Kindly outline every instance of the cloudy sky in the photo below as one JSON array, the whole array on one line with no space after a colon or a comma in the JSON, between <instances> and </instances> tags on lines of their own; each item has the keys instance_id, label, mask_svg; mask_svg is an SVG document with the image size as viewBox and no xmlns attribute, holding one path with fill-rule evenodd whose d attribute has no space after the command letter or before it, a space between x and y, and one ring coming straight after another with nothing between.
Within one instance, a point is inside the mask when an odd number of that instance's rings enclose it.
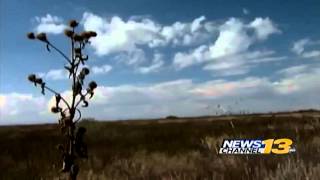
<instances>
[{"instance_id":1,"label":"cloudy sky","mask_svg":"<svg viewBox=\"0 0 320 180\"><path fill-rule=\"evenodd\" d=\"M320 20L320 2L316 0L312 1L261 1L249 0L245 1L233 0L172 0L98 1L82 0L76 1L46 0L1 0L0 23L0 124L11 124L56 122L57 117L47 112L53 102L51 95L42 96L39 90L27 81L27 75L33 72L43 77L47 84L67 96L70 83L64 71L62 58L55 52L48 53L42 43L30 41L26 37L27 32L46 32L51 41L67 53L70 48L63 32L69 19L80 20L80 30L95 30L98 34L87 50L90 59L88 65L91 70L90 79L96 80L99 86L88 108L82 113L86 117L93 117L104 120L164 117L168 115L188 116L211 115L225 113L283 111L310 108L320 108L320 38L319 34Z\"/></svg>"}]
</instances>

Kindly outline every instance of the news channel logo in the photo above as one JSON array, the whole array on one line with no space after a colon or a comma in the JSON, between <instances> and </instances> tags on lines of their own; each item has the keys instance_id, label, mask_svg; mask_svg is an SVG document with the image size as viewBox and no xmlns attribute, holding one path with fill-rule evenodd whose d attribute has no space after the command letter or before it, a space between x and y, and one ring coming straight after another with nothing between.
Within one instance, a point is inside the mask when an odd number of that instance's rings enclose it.
<instances>
[{"instance_id":1,"label":"news channel logo","mask_svg":"<svg viewBox=\"0 0 320 180\"><path fill-rule=\"evenodd\" d=\"M263 140L259 139L224 139L221 146L219 150L219 154L265 154L263 155L270 154L275 154L280 155L292 153L296 151L296 150L293 146L293 142L291 139L287 138L283 138L279 139L267 139Z\"/></svg>"}]
</instances>

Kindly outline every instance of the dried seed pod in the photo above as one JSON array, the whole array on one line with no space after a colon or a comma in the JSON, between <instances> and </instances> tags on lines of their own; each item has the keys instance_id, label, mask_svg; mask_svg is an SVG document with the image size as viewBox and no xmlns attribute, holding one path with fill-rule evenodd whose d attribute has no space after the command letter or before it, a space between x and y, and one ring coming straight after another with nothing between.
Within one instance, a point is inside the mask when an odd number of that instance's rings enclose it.
<instances>
[{"instance_id":1,"label":"dried seed pod","mask_svg":"<svg viewBox=\"0 0 320 180\"><path fill-rule=\"evenodd\" d=\"M35 82L36 78L36 75L35 74L31 74L28 76L28 80L32 82Z\"/></svg>"},{"instance_id":2,"label":"dried seed pod","mask_svg":"<svg viewBox=\"0 0 320 180\"><path fill-rule=\"evenodd\" d=\"M88 75L90 72L91 71L87 68L85 67L80 71L82 72L86 75Z\"/></svg>"},{"instance_id":3,"label":"dried seed pod","mask_svg":"<svg viewBox=\"0 0 320 180\"><path fill-rule=\"evenodd\" d=\"M74 37L73 37L75 41L81 42L82 40L83 42L83 37L81 35L75 34L74 33Z\"/></svg>"},{"instance_id":4,"label":"dried seed pod","mask_svg":"<svg viewBox=\"0 0 320 180\"><path fill-rule=\"evenodd\" d=\"M73 31L69 29L66 29L65 28L64 33L67 37L72 38L72 37L74 33Z\"/></svg>"},{"instance_id":5,"label":"dried seed pod","mask_svg":"<svg viewBox=\"0 0 320 180\"><path fill-rule=\"evenodd\" d=\"M36 78L35 81L37 84L42 84L43 82L44 81L40 78Z\"/></svg>"},{"instance_id":6,"label":"dried seed pod","mask_svg":"<svg viewBox=\"0 0 320 180\"><path fill-rule=\"evenodd\" d=\"M77 27L79 23L75 20L70 20L69 22L69 26L73 28Z\"/></svg>"},{"instance_id":7,"label":"dried seed pod","mask_svg":"<svg viewBox=\"0 0 320 180\"><path fill-rule=\"evenodd\" d=\"M83 80L85 78L85 74L82 72L80 72L78 76L78 78Z\"/></svg>"},{"instance_id":8,"label":"dried seed pod","mask_svg":"<svg viewBox=\"0 0 320 180\"><path fill-rule=\"evenodd\" d=\"M84 39L88 39L86 40L90 39L91 36L89 32L85 31L80 34L83 38Z\"/></svg>"},{"instance_id":9,"label":"dried seed pod","mask_svg":"<svg viewBox=\"0 0 320 180\"><path fill-rule=\"evenodd\" d=\"M41 41L49 43L48 42L48 41L47 37L45 33L40 33L38 34L37 34L36 38Z\"/></svg>"},{"instance_id":10,"label":"dried seed pod","mask_svg":"<svg viewBox=\"0 0 320 180\"><path fill-rule=\"evenodd\" d=\"M89 84L89 88L92 90L93 90L97 87L97 83L95 81L91 81Z\"/></svg>"},{"instance_id":11,"label":"dried seed pod","mask_svg":"<svg viewBox=\"0 0 320 180\"><path fill-rule=\"evenodd\" d=\"M97 35L97 33L93 31L89 31L90 37L96 37Z\"/></svg>"},{"instance_id":12,"label":"dried seed pod","mask_svg":"<svg viewBox=\"0 0 320 180\"><path fill-rule=\"evenodd\" d=\"M29 32L27 35L28 38L32 40L36 39L35 38L35 36L33 32Z\"/></svg>"},{"instance_id":13,"label":"dried seed pod","mask_svg":"<svg viewBox=\"0 0 320 180\"><path fill-rule=\"evenodd\" d=\"M52 107L51 110L52 113L59 113L60 111L61 110L57 107Z\"/></svg>"}]
</instances>

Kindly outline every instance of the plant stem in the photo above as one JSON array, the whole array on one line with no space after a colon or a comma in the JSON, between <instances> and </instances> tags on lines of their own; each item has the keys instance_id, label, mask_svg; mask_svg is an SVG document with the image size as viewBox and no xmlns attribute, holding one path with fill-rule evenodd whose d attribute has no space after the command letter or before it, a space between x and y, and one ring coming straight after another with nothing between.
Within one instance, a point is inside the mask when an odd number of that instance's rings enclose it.
<instances>
[{"instance_id":1,"label":"plant stem","mask_svg":"<svg viewBox=\"0 0 320 180\"><path fill-rule=\"evenodd\" d=\"M77 95L74 88L73 87L72 98L72 106L71 104L72 112L71 116L72 120L73 120L74 115L75 111L75 100ZM71 39L71 54L72 64L75 64L74 49L75 49L74 46L74 39ZM75 87L76 81L77 68L73 70L72 77L72 86ZM73 31L74 33L74 29L73 27Z\"/></svg>"},{"instance_id":2,"label":"plant stem","mask_svg":"<svg viewBox=\"0 0 320 180\"><path fill-rule=\"evenodd\" d=\"M71 109L71 108L69 104L59 93L52 89L47 86L45 86L45 90L46 89L51 92L55 94L56 95L60 95L60 96L62 100L67 106L70 111Z\"/></svg>"},{"instance_id":3,"label":"plant stem","mask_svg":"<svg viewBox=\"0 0 320 180\"><path fill-rule=\"evenodd\" d=\"M71 124L68 129L69 129L68 134L69 132L69 144L70 142L69 149L69 154L73 159L73 166L74 164L74 151L73 147L74 133L74 128L73 121L75 114L76 110L74 106L75 104L75 100L77 95L75 92L75 87L74 89L76 82L76 76L77 70L73 70L72 75L72 101L71 105L70 118ZM71 38L71 59L72 59L71 63L73 66L75 62L74 51L74 40L75 39ZM72 30L74 34L74 27ZM76 177L75 178L76 180Z\"/></svg>"},{"instance_id":4,"label":"plant stem","mask_svg":"<svg viewBox=\"0 0 320 180\"><path fill-rule=\"evenodd\" d=\"M54 49L61 55L71 64L71 60L60 50L52 44L49 42L48 41L48 45Z\"/></svg>"}]
</instances>

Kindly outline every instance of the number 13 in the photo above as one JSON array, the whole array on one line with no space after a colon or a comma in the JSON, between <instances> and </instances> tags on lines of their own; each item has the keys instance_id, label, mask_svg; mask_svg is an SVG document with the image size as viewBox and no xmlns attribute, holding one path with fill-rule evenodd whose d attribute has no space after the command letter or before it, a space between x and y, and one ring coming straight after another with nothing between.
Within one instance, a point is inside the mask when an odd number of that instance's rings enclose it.
<instances>
[{"instance_id":1,"label":"number 13","mask_svg":"<svg viewBox=\"0 0 320 180\"><path fill-rule=\"evenodd\" d=\"M263 141L262 143L265 144L265 149L263 153L266 154L270 154L271 152L275 154L285 154L289 153L289 151L293 142L292 141L291 139L283 138L281 139L275 139L277 140L272 139L268 139ZM278 145L278 147L276 148L272 148L273 144Z\"/></svg>"}]
</instances>

